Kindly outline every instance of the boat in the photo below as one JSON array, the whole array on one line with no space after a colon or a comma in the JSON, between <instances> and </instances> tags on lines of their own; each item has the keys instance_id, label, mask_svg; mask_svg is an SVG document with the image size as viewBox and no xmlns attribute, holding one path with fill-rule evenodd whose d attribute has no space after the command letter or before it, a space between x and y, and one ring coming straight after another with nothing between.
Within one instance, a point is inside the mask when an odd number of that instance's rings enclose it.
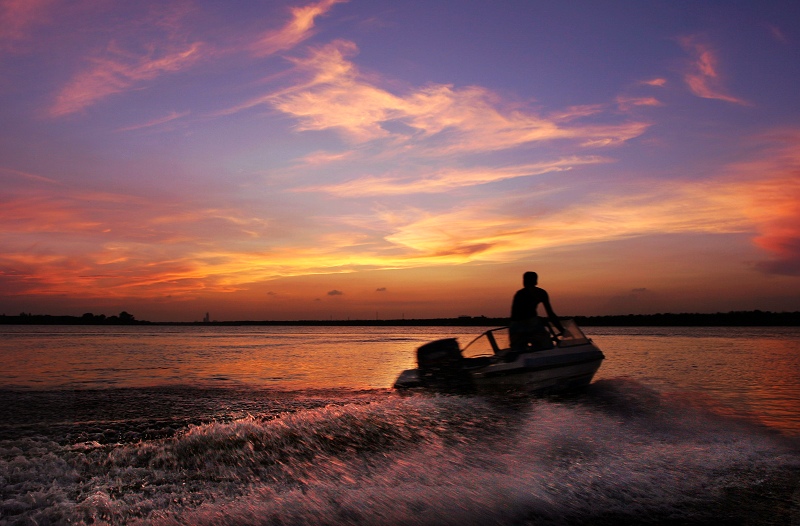
<instances>
[{"instance_id":1,"label":"boat","mask_svg":"<svg viewBox=\"0 0 800 526\"><path fill-rule=\"evenodd\" d=\"M400 391L415 389L429 389L448 392L517 391L537 394L551 394L585 387L590 383L605 357L601 350L584 334L572 319L560 320L564 331L558 334L548 319L541 318L543 338L523 349L512 349L508 341L508 327L501 327L488 330L478 336L462 349L455 338L440 339L426 344L417 349L417 368L403 371L394 383L394 388Z\"/></svg>"}]
</instances>

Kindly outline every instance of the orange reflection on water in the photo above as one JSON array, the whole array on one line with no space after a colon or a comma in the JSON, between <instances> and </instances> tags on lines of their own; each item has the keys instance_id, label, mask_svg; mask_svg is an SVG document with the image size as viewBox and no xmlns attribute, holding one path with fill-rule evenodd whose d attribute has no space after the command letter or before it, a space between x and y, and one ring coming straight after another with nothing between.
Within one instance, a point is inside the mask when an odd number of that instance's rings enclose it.
<instances>
[{"instance_id":1,"label":"orange reflection on water","mask_svg":"<svg viewBox=\"0 0 800 526\"><path fill-rule=\"evenodd\" d=\"M714 411L720 414L737 414L795 434L800 434L800 414L797 410L797 404L800 399L800 382L797 375L800 367L800 329L787 327L753 328L731 327L707 328L591 328L587 330L606 353L606 359L596 378L631 377L654 386L663 392L687 393L700 405L715 406Z\"/></svg>"}]
</instances>

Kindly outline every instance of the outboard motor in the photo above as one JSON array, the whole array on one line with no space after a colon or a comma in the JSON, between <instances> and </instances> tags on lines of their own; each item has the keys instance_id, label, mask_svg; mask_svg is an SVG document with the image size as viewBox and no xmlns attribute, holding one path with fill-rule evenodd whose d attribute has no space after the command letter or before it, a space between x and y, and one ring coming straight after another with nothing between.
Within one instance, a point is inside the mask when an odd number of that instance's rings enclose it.
<instances>
[{"instance_id":1,"label":"outboard motor","mask_svg":"<svg viewBox=\"0 0 800 526\"><path fill-rule=\"evenodd\" d=\"M447 391L470 391L474 389L471 377L465 369L462 354L456 339L449 338L434 341L419 347L417 351L417 363L421 381L427 387Z\"/></svg>"}]
</instances>

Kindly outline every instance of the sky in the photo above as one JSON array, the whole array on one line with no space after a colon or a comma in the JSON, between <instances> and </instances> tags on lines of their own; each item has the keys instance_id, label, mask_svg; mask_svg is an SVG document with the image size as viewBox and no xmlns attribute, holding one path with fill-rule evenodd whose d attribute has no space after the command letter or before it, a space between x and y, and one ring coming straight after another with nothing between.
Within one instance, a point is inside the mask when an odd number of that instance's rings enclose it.
<instances>
[{"instance_id":1,"label":"sky","mask_svg":"<svg viewBox=\"0 0 800 526\"><path fill-rule=\"evenodd\" d=\"M210 1L0 0L0 314L112 315L124 310L143 320L164 321L225 320L372 319L507 316L523 272L535 270L561 316L747 310L800 311L800 3L795 1L331 0Z\"/></svg>"}]
</instances>

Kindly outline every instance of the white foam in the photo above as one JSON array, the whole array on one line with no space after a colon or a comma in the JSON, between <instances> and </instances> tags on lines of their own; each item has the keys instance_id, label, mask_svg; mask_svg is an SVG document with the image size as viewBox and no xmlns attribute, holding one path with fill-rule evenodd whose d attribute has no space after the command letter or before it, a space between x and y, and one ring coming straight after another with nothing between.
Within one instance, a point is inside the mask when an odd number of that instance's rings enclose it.
<instances>
[{"instance_id":1,"label":"white foam","mask_svg":"<svg viewBox=\"0 0 800 526\"><path fill-rule=\"evenodd\" d=\"M534 520L555 523L617 513L633 517L663 514L680 519L693 510L692 504L717 500L726 488L752 485L769 473L800 468L800 458L792 445L741 419L733 419L669 398L631 382L613 381L602 384L585 397L572 400L494 400L460 397L395 397L376 394L372 403L331 406L282 414L277 418L255 415L233 421L190 426L171 437L125 444L92 442L61 445L41 437L0 442L0 521L32 520L39 523L84 522L179 524L515 524Z\"/></svg>"}]
</instances>

